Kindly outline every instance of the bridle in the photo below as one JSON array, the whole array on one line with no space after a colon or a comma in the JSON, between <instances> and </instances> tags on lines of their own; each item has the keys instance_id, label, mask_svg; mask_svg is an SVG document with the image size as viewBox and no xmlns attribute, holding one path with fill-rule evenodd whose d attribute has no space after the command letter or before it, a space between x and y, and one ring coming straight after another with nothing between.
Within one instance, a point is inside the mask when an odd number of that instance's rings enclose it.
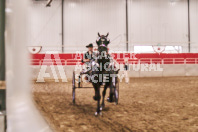
<instances>
[{"instance_id":1,"label":"bridle","mask_svg":"<svg viewBox=\"0 0 198 132\"><path fill-rule=\"evenodd\" d=\"M107 42L109 43L108 39L106 37L104 38L99 37L98 40L98 42L102 42L100 43L102 44L98 45L98 49L99 47L103 47L107 48L107 45L109 45L104 43Z\"/></svg>"},{"instance_id":2,"label":"bridle","mask_svg":"<svg viewBox=\"0 0 198 132\"><path fill-rule=\"evenodd\" d=\"M102 44L97 47L103 47L107 48L108 47L104 44Z\"/></svg>"}]
</instances>

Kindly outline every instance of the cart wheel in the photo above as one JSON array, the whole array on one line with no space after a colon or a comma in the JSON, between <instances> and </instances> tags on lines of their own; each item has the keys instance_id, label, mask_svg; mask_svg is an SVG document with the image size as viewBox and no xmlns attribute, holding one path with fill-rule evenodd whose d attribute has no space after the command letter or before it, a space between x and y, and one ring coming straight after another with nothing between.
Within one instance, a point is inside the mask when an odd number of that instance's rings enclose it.
<instances>
[{"instance_id":1,"label":"cart wheel","mask_svg":"<svg viewBox=\"0 0 198 132\"><path fill-rule=\"evenodd\" d=\"M72 99L74 105L75 103L75 88L76 90L75 81L75 72L73 72L72 85Z\"/></svg>"},{"instance_id":2,"label":"cart wheel","mask_svg":"<svg viewBox=\"0 0 198 132\"><path fill-rule=\"evenodd\" d=\"M78 78L78 88L81 88L81 75L79 75Z\"/></svg>"},{"instance_id":3,"label":"cart wheel","mask_svg":"<svg viewBox=\"0 0 198 132\"><path fill-rule=\"evenodd\" d=\"M114 90L114 95L115 103L117 106L119 99L119 81L117 77L116 84Z\"/></svg>"}]
</instances>

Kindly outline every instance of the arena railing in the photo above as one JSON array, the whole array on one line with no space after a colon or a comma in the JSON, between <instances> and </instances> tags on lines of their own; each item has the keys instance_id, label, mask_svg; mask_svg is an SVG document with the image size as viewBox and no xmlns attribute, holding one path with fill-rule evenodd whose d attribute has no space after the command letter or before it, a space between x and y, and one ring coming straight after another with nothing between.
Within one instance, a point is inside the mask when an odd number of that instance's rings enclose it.
<instances>
[{"instance_id":1,"label":"arena railing","mask_svg":"<svg viewBox=\"0 0 198 132\"><path fill-rule=\"evenodd\" d=\"M128 59L128 63L131 64L198 64L198 58L139 58L141 59L135 58L136 59L132 58L134 59ZM59 61L56 60L58 59L31 59L31 65L73 65L82 64L80 59L59 59ZM123 59L115 59L117 63L122 64L126 63L125 62L125 60Z\"/></svg>"}]
</instances>

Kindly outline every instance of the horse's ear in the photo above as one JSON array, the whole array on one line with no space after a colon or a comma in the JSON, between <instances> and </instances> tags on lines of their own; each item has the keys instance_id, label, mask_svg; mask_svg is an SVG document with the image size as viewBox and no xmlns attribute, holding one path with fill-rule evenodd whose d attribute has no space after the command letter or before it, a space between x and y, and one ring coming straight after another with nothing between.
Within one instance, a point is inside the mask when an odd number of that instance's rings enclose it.
<instances>
[{"instance_id":1,"label":"horse's ear","mask_svg":"<svg viewBox=\"0 0 198 132\"><path fill-rule=\"evenodd\" d=\"M109 31L106 36L107 38L109 34Z\"/></svg>"},{"instance_id":2,"label":"horse's ear","mask_svg":"<svg viewBox=\"0 0 198 132\"><path fill-rule=\"evenodd\" d=\"M98 35L100 38L100 33L98 31Z\"/></svg>"}]
</instances>

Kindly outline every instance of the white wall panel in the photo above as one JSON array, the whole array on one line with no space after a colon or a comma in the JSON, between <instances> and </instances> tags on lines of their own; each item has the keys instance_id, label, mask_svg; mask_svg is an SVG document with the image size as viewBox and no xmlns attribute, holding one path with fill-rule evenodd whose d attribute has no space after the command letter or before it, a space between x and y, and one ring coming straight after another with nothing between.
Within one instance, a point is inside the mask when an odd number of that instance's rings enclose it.
<instances>
[{"instance_id":1,"label":"white wall panel","mask_svg":"<svg viewBox=\"0 0 198 132\"><path fill-rule=\"evenodd\" d=\"M187 5L187 0L174 0L177 2L172 3L168 0L129 0L129 11L128 9L129 15L129 44L130 48L129 49L133 50L133 45L158 45L156 44L160 43L163 45L182 45L186 46L187 45L188 37L187 38L188 32L188 24Z\"/></svg>"},{"instance_id":2,"label":"white wall panel","mask_svg":"<svg viewBox=\"0 0 198 132\"><path fill-rule=\"evenodd\" d=\"M175 64L177 65L173 64L164 64L163 67L163 74L164 78L166 76L186 76L186 65L184 64Z\"/></svg>"},{"instance_id":3,"label":"white wall panel","mask_svg":"<svg viewBox=\"0 0 198 132\"><path fill-rule=\"evenodd\" d=\"M42 51L43 52L47 51L56 50L61 52L62 51L61 48L62 44L61 39L61 1L59 0L54 0L51 6L52 7L46 7L46 1L42 1L32 2L30 7L29 10L29 19L28 23L29 27L28 40L28 46L43 46Z\"/></svg>"},{"instance_id":4,"label":"white wall panel","mask_svg":"<svg viewBox=\"0 0 198 132\"><path fill-rule=\"evenodd\" d=\"M191 64L187 64L189 65L186 65L186 76L198 76L198 71L197 73L198 69L198 65Z\"/></svg>"},{"instance_id":5,"label":"white wall panel","mask_svg":"<svg viewBox=\"0 0 198 132\"><path fill-rule=\"evenodd\" d=\"M97 32L101 32L101 34L105 34L109 31L112 43L109 45L110 49L117 50L126 50L126 15L125 0L65 0L64 5L64 38L65 52L72 52L86 50L85 45L91 42L95 42L97 38ZM188 29L187 0L173 0L177 2L169 2L172 0L128 0L129 32L129 50L133 51L133 45L155 45L159 43L163 45L182 45L183 49L183 52L188 52ZM43 46L42 52L54 50L61 51L61 34L61 0L54 0L49 8L45 7L46 1L32 2L29 13L29 23L28 21L29 29L28 46ZM198 0L190 0L191 41L191 52L198 52L198 36L197 38L198 30Z\"/></svg>"},{"instance_id":6,"label":"white wall panel","mask_svg":"<svg viewBox=\"0 0 198 132\"><path fill-rule=\"evenodd\" d=\"M105 34L108 32L110 33L109 38L113 42L109 45L110 49L117 50L124 50L126 49L125 45L125 37L126 39L125 32L126 32L125 25L126 21L125 20L125 1L123 0L65 0L65 4L64 17L65 24L64 29L64 36L65 52L74 52L77 50L86 50L85 45L86 45L92 42L95 42L97 38L97 33L100 32L101 34Z\"/></svg>"},{"instance_id":7,"label":"white wall panel","mask_svg":"<svg viewBox=\"0 0 198 132\"><path fill-rule=\"evenodd\" d=\"M197 53L198 51L198 0L190 0L190 25L191 29L190 27L191 33L191 52Z\"/></svg>"}]
</instances>

